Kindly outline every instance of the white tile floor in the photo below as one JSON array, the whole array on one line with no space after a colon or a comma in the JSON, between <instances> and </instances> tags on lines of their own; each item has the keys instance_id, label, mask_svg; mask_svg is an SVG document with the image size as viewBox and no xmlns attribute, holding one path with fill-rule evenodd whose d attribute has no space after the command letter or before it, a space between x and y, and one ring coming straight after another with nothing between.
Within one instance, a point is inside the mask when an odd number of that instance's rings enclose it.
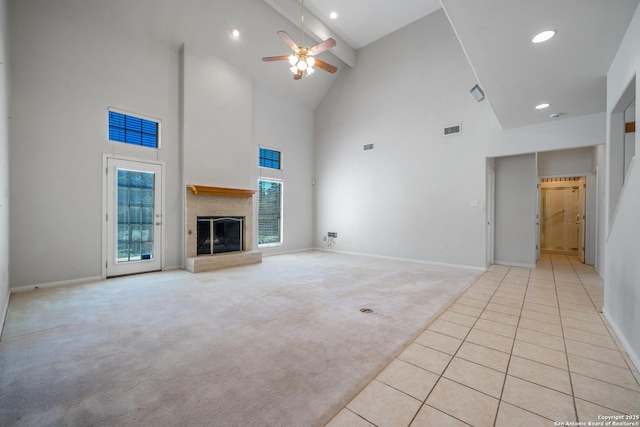
<instances>
[{"instance_id":1,"label":"white tile floor","mask_svg":"<svg viewBox=\"0 0 640 427\"><path fill-rule=\"evenodd\" d=\"M329 423L328 427L389 426L552 426L555 422L598 421L598 415L640 414L640 375L601 313L603 302L603 281L592 268L569 256L544 254L535 269L493 266L435 321Z\"/></svg>"}]
</instances>

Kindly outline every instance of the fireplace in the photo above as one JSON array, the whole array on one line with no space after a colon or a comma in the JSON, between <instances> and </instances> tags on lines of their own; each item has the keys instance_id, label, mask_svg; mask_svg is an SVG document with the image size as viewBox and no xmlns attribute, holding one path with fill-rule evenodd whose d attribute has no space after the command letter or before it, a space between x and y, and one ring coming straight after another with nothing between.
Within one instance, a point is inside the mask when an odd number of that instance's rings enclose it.
<instances>
[{"instance_id":1,"label":"fireplace","mask_svg":"<svg viewBox=\"0 0 640 427\"><path fill-rule=\"evenodd\" d=\"M229 217L219 216L197 216L197 255L211 255L219 253L234 252L239 252L243 250L242 242L244 217L240 216Z\"/></svg>"},{"instance_id":2,"label":"fireplace","mask_svg":"<svg viewBox=\"0 0 640 427\"><path fill-rule=\"evenodd\" d=\"M186 194L185 225L185 268L189 271L194 273L250 264L260 263L262 259L261 252L253 250L253 197L256 190L250 190L226 188L197 185L188 185Z\"/></svg>"}]
</instances>

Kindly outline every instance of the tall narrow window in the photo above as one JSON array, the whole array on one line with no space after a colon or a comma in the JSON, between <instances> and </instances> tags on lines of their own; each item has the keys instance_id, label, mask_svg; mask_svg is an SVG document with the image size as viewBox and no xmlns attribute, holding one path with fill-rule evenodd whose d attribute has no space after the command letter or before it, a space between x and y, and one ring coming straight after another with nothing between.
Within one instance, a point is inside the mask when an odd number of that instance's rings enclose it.
<instances>
[{"instance_id":1,"label":"tall narrow window","mask_svg":"<svg viewBox=\"0 0 640 427\"><path fill-rule=\"evenodd\" d=\"M110 110L109 113L109 139L113 141L153 148L158 148L159 144L160 125L158 121L151 120L133 116Z\"/></svg>"},{"instance_id":2,"label":"tall narrow window","mask_svg":"<svg viewBox=\"0 0 640 427\"><path fill-rule=\"evenodd\" d=\"M282 243L282 182L271 180L259 179L259 186L258 209L258 241L259 245L270 245Z\"/></svg>"}]
</instances>

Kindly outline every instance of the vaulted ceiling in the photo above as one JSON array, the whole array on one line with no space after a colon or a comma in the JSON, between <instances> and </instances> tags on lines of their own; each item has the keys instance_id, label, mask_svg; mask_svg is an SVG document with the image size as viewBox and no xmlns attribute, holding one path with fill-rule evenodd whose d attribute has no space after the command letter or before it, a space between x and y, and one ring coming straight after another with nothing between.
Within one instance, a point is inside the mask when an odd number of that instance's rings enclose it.
<instances>
[{"instance_id":1,"label":"vaulted ceiling","mask_svg":"<svg viewBox=\"0 0 640 427\"><path fill-rule=\"evenodd\" d=\"M560 119L606 111L606 75L635 10L639 0L541 0L531 1L485 0L481 1L443 0L444 7L494 111L503 127L508 128L551 120L551 114L559 114ZM557 30L556 36L547 42L538 44L530 42L534 35L548 29ZM549 103L551 107L536 111L534 105Z\"/></svg>"},{"instance_id":2,"label":"vaulted ceiling","mask_svg":"<svg viewBox=\"0 0 640 427\"><path fill-rule=\"evenodd\" d=\"M347 2L336 0L306 0L307 7L325 22L327 26L356 50L438 9L442 5L463 47L480 83L502 126L508 128L606 111L606 74L633 14L638 6L638 0L484 0L480 1L458 0L402 0L386 1L354 0ZM535 44L530 41L537 33L550 29L557 30L557 35L547 43ZM536 110L535 106L544 103L551 104L547 109ZM333 21L328 15L334 11L339 15ZM269 2L283 2L288 0L265 0Z\"/></svg>"},{"instance_id":3,"label":"vaulted ceiling","mask_svg":"<svg viewBox=\"0 0 640 427\"><path fill-rule=\"evenodd\" d=\"M305 0L305 25L307 36L319 40L331 36L338 40L338 46L319 57L339 67L338 73L317 72L311 78L294 81L285 64L264 64L260 57L289 54L288 48L276 34L278 30L287 31L296 42L300 37L300 1L293 0L61 0L71 4L91 19L103 19L123 30L142 34L177 48L185 43L209 52L250 75L257 87L291 98L311 108L316 108L344 67L357 66L357 50L443 7L477 77L502 126L508 128L605 111L606 73L640 0L482 0ZM557 35L548 42L536 45L530 42L533 36L544 29L557 29ZM231 28L238 28L241 33L237 40L230 36ZM546 110L535 110L534 106L544 102L551 104ZM334 10L338 15L335 20L328 16ZM558 119L551 118L550 114L560 114Z\"/></svg>"}]
</instances>

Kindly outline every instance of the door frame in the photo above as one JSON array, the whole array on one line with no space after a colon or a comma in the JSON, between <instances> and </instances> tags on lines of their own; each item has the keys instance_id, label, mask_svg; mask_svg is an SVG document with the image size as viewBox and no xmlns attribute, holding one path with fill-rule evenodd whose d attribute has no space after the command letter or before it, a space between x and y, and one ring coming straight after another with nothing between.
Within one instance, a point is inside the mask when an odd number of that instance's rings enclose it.
<instances>
[{"instance_id":1,"label":"door frame","mask_svg":"<svg viewBox=\"0 0 640 427\"><path fill-rule=\"evenodd\" d=\"M581 176L581 186L579 186L578 206L579 212L579 219L581 226L578 230L578 250L580 261L585 265L586 253L586 237L588 228L586 220L586 211L587 189L587 176Z\"/></svg>"},{"instance_id":2,"label":"door frame","mask_svg":"<svg viewBox=\"0 0 640 427\"><path fill-rule=\"evenodd\" d=\"M536 261L539 261L541 258L541 218L542 211L541 194L542 196L541 180L542 179L538 178L538 182L536 188L536 206L535 225L536 247Z\"/></svg>"},{"instance_id":3,"label":"door frame","mask_svg":"<svg viewBox=\"0 0 640 427\"><path fill-rule=\"evenodd\" d=\"M596 167L593 173L586 176L586 189L585 194L586 202L585 213L586 217L585 222L585 264L596 266L598 249L597 248L597 230L598 218L597 211L598 182L598 168Z\"/></svg>"},{"instance_id":4,"label":"door frame","mask_svg":"<svg viewBox=\"0 0 640 427\"><path fill-rule=\"evenodd\" d=\"M495 252L494 248L495 244L495 229L494 225L495 217L495 171L491 168L487 166L486 181L486 263L488 267L495 263Z\"/></svg>"},{"instance_id":5,"label":"door frame","mask_svg":"<svg viewBox=\"0 0 640 427\"><path fill-rule=\"evenodd\" d=\"M165 162L104 153L103 152L102 171L102 214L101 218L102 228L102 243L101 266L101 278L106 280L107 276L108 250L108 225L107 221L108 209L108 183L109 177L108 172L108 160L118 160L155 165L160 167L162 172L161 177L160 212L162 221L161 220L160 265L160 269L164 270L165 266L166 246L165 206L165 180Z\"/></svg>"}]
</instances>

